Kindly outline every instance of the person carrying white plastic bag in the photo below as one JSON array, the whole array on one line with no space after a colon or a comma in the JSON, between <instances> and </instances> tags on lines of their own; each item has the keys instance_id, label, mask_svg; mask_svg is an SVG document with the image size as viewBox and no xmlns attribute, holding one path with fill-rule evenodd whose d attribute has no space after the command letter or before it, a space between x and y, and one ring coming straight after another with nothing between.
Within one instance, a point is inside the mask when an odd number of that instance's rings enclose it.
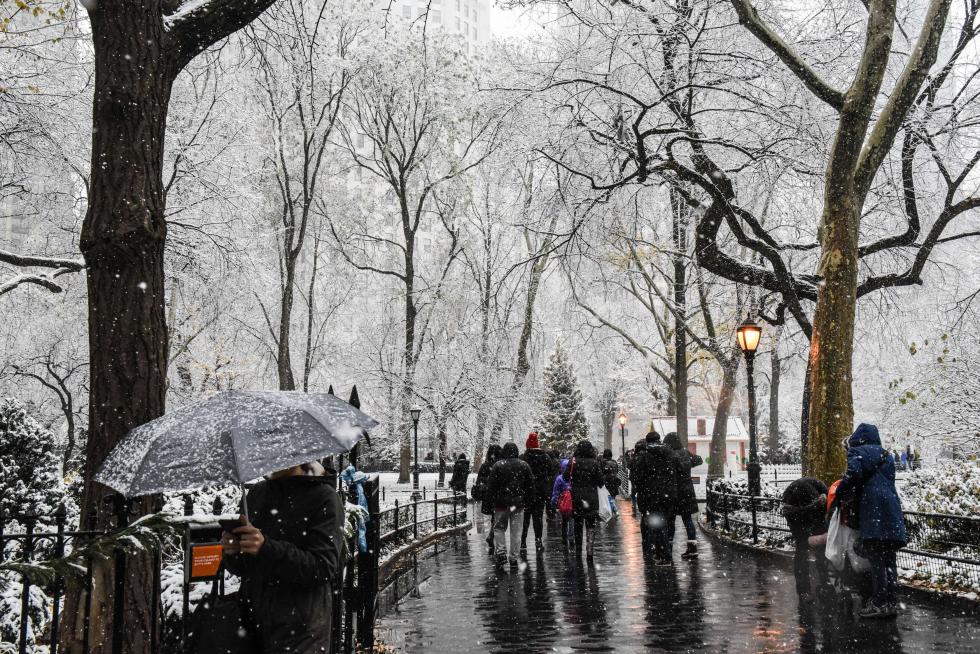
<instances>
[{"instance_id":1,"label":"person carrying white plastic bag","mask_svg":"<svg viewBox=\"0 0 980 654\"><path fill-rule=\"evenodd\" d=\"M612 501L611 497L608 491L605 487L600 487L598 490L598 511L600 520L604 523L612 519L613 515L613 511L611 503Z\"/></svg>"}]
</instances>

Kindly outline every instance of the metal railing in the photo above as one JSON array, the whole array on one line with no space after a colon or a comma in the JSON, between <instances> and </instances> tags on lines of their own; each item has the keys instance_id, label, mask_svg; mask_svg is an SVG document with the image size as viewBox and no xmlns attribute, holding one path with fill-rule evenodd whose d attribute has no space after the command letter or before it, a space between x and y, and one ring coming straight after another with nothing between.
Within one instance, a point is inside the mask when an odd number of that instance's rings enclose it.
<instances>
[{"instance_id":1,"label":"metal railing","mask_svg":"<svg viewBox=\"0 0 980 654\"><path fill-rule=\"evenodd\" d=\"M384 511L379 510L378 477L373 475L363 486L368 500L369 518L366 523L367 551L359 551L356 533L348 542L349 556L345 566L343 587L335 590L332 642L332 651L348 654L373 648L375 613L380 580L379 573L381 560L396 549L445 530L464 525L467 520L465 495L448 492L403 503ZM112 534L113 530L70 530L64 508L51 516L29 515L0 516L0 562L31 563L58 558L95 537ZM28 576L21 575L20 617L13 639L19 654L27 654L39 650L59 654L66 580L59 576L41 588L44 594L39 597ZM167 624L164 647L157 641L162 629L152 629L152 642L146 644L146 651L155 654L162 649L180 649L190 608L190 583L185 583L178 625ZM93 564L88 560L87 570L78 582L84 594L81 601L84 613L82 651L88 651L90 634L88 622L93 588ZM113 594L114 616L123 617L124 585L118 583ZM159 597L163 553L152 552L154 563L154 587ZM126 625L122 619L115 619L111 636L113 649L122 642ZM129 502L115 502L118 528L128 524ZM124 571L125 555L118 555L116 571ZM154 602L154 623L160 623L159 602ZM222 507L217 501L211 510L220 515ZM0 634L0 650L9 641ZM190 513L193 507L185 500L185 513ZM183 538L190 539L190 527ZM44 604L37 611L39 598ZM31 619L32 613L41 621Z\"/></svg>"},{"instance_id":2,"label":"metal railing","mask_svg":"<svg viewBox=\"0 0 980 654\"><path fill-rule=\"evenodd\" d=\"M908 571L915 578L949 588L973 590L980 588L980 518L907 511L903 513L909 542L897 554L899 568ZM787 545L791 542L790 530L781 512L781 498L751 496L709 489L706 506L706 516L712 526L735 538L750 540L754 544L777 548Z\"/></svg>"}]
</instances>

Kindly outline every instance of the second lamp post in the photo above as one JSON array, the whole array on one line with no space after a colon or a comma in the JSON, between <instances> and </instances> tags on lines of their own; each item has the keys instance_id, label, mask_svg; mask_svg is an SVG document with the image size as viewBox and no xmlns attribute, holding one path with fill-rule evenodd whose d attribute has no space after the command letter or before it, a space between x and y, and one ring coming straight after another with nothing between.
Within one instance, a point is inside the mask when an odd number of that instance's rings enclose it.
<instances>
[{"instance_id":1,"label":"second lamp post","mask_svg":"<svg viewBox=\"0 0 980 654\"><path fill-rule=\"evenodd\" d=\"M421 408L414 406L410 409L410 413L414 428L414 455L413 478L413 487L412 500L416 499L420 496L419 463L418 440L418 424L421 413Z\"/></svg>"},{"instance_id":2,"label":"second lamp post","mask_svg":"<svg viewBox=\"0 0 980 654\"><path fill-rule=\"evenodd\" d=\"M762 331L761 327L753 321L750 313L745 320L739 326L736 331L737 341L746 358L748 395L749 429L749 442L750 450L748 467L747 465L749 495L754 497L759 495L761 491L761 482L760 477L761 467L758 461L756 417L755 412L755 394L753 372L754 357L760 343Z\"/></svg>"}]
</instances>

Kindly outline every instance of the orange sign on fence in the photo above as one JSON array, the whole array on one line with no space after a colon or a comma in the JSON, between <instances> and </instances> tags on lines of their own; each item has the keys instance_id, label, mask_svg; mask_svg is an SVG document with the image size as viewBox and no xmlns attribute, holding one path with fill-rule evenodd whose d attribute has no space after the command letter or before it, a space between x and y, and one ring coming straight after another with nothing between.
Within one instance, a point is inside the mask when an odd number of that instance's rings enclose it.
<instances>
[{"instance_id":1,"label":"orange sign on fence","mask_svg":"<svg viewBox=\"0 0 980 654\"><path fill-rule=\"evenodd\" d=\"M213 578L217 575L222 559L222 546L219 544L200 544L190 546L190 581L199 581Z\"/></svg>"}]
</instances>

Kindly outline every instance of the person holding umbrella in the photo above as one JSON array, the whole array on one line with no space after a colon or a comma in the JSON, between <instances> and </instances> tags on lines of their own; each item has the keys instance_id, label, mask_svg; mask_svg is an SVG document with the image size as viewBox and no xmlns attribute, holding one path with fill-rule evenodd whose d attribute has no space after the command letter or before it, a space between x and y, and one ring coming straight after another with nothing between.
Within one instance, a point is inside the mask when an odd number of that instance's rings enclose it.
<instances>
[{"instance_id":1,"label":"person holding umbrella","mask_svg":"<svg viewBox=\"0 0 980 654\"><path fill-rule=\"evenodd\" d=\"M333 590L339 588L344 560L344 540L342 529L344 510L336 489L336 473L313 462L273 473L248 491L249 521L233 530L222 534L225 570L241 578L239 594L249 638L263 654L286 652L309 654L330 652L330 645Z\"/></svg>"}]
</instances>

